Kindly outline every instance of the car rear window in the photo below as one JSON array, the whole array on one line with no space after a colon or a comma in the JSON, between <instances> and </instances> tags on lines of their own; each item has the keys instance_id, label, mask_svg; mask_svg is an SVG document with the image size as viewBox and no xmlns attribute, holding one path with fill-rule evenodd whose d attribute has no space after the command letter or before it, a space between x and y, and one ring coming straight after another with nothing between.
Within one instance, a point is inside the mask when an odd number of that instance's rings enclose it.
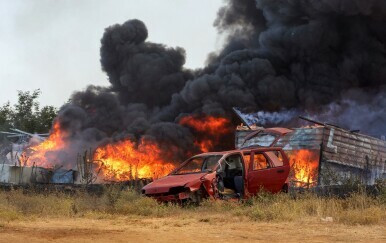
<instances>
[{"instance_id":1,"label":"car rear window","mask_svg":"<svg viewBox=\"0 0 386 243\"><path fill-rule=\"evenodd\" d=\"M257 170L266 169L270 167L270 165L267 159L264 155L265 154L259 153L257 153L253 155L253 170Z\"/></svg>"}]
</instances>

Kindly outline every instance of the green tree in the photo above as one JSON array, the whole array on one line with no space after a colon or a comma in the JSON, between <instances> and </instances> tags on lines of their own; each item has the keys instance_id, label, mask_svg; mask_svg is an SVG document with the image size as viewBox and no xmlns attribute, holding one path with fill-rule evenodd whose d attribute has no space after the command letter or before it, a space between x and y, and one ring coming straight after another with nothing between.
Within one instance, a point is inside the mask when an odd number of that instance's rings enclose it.
<instances>
[{"instance_id":1,"label":"green tree","mask_svg":"<svg viewBox=\"0 0 386 243\"><path fill-rule=\"evenodd\" d=\"M47 132L49 131L52 125L54 119L57 115L57 108L56 108L52 106L43 106L38 114L37 121L39 121L39 124L36 125L36 130L38 133L42 133Z\"/></svg>"},{"instance_id":2,"label":"green tree","mask_svg":"<svg viewBox=\"0 0 386 243\"><path fill-rule=\"evenodd\" d=\"M57 114L57 109L52 106L45 106L40 109L40 105L38 101L41 92L39 89L32 92L28 91L18 91L18 102L12 107L9 102L5 103L0 109L0 130L6 130L12 127L17 128L24 131L32 133L43 133L48 132L52 124L53 120Z\"/></svg>"},{"instance_id":3,"label":"green tree","mask_svg":"<svg viewBox=\"0 0 386 243\"><path fill-rule=\"evenodd\" d=\"M11 125L12 123L13 111L11 106L9 102L6 103L0 107L0 130L7 130L13 125Z\"/></svg>"}]
</instances>

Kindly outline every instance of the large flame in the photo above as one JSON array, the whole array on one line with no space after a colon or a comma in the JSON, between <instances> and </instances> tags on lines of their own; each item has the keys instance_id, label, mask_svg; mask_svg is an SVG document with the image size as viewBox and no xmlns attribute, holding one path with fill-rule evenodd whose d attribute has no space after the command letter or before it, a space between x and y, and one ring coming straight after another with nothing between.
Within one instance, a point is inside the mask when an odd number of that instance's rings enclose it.
<instances>
[{"instance_id":1,"label":"large flame","mask_svg":"<svg viewBox=\"0 0 386 243\"><path fill-rule=\"evenodd\" d=\"M27 154L28 160L26 165L31 166L51 167L51 166L64 161L55 161L58 159L56 155L50 156L52 152L58 151L65 148L67 146L66 139L68 135L61 127L59 122L55 121L51 130L50 135L46 140L36 145L29 147Z\"/></svg>"},{"instance_id":2,"label":"large flame","mask_svg":"<svg viewBox=\"0 0 386 243\"><path fill-rule=\"evenodd\" d=\"M192 128L196 132L196 136L195 145L199 148L201 152L207 152L211 151L214 147L220 143L221 137L227 134L231 131L230 127L231 125L229 120L225 118L220 117L206 116L203 117L199 116L185 116L178 122L182 125Z\"/></svg>"},{"instance_id":3,"label":"large flame","mask_svg":"<svg viewBox=\"0 0 386 243\"><path fill-rule=\"evenodd\" d=\"M317 182L317 178L319 161L319 152L316 150L309 150L304 149L291 151L287 153L290 160L291 172L290 179L294 182L295 186L302 187L310 187L315 186Z\"/></svg>"},{"instance_id":4,"label":"large flame","mask_svg":"<svg viewBox=\"0 0 386 243\"><path fill-rule=\"evenodd\" d=\"M94 160L97 165L98 169L106 180L130 180L134 178L148 178L146 177L157 178L161 177L172 171L175 167L171 161L165 161L162 155L168 154L168 151L161 151L160 147L154 142L142 139L138 145L131 140L127 140L99 147L95 150ZM188 127L194 130L197 134L195 144L202 152L207 152L220 142L220 137L229 132L230 122L224 118L217 118L209 116L201 117L191 116L187 116L180 119L180 124ZM173 151L174 148L169 149Z\"/></svg>"},{"instance_id":5,"label":"large flame","mask_svg":"<svg viewBox=\"0 0 386 243\"><path fill-rule=\"evenodd\" d=\"M157 143L153 141L143 139L138 142L127 139L125 140L100 146L93 152L93 158L94 168L100 178L109 181L117 181L130 180L136 178L157 178L165 175L172 171L175 167L173 163L164 159L166 157L171 158L170 153L174 153L176 148L170 147L167 151L163 151ZM209 152L217 145L224 142L223 139L224 134L230 134L231 130L231 123L225 118L218 118L210 116L185 116L180 120L180 124L191 129L196 139L194 143L200 152ZM51 167L55 165L62 165L63 161L58 161L58 154L62 151L66 151L70 146L67 132L60 127L60 123L56 121L53 126L50 136L43 142L37 145L31 146L28 153L28 163L25 164L46 167ZM188 158L191 154L186 155ZM84 151L77 151L81 153Z\"/></svg>"},{"instance_id":6,"label":"large flame","mask_svg":"<svg viewBox=\"0 0 386 243\"><path fill-rule=\"evenodd\" d=\"M129 140L125 140L113 144L109 144L97 148L94 154L94 160L97 165L97 170L100 171L104 179L115 181L130 180L134 178L157 178L166 175L174 169L174 165L170 162L162 160L160 148L153 142L142 140L138 146L133 142Z\"/></svg>"}]
</instances>

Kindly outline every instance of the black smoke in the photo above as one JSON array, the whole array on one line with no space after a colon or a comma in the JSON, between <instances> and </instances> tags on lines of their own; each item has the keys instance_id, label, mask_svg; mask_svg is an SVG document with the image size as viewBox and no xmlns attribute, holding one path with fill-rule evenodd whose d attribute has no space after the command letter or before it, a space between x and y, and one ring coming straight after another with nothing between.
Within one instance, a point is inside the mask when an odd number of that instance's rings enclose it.
<instances>
[{"instance_id":1,"label":"black smoke","mask_svg":"<svg viewBox=\"0 0 386 243\"><path fill-rule=\"evenodd\" d=\"M198 70L184 69L185 52L181 47L173 48L146 41L148 34L145 24L139 20L132 20L106 28L101 41L101 64L109 79L110 86L106 88L90 86L84 91L74 93L69 104L63 107L58 118L76 139L97 144L128 138L138 141L143 138L155 141L164 149L177 148L173 159L181 159L190 151L195 151L195 132L177 123L181 117L194 114L232 118L232 107L242 107L244 112L257 111L278 116L292 114L306 114L312 117L322 114L321 119L328 120L333 116L345 127L359 129L372 134L385 134L385 120L386 50L386 2L382 0L325 0L315 1L293 0L227 0L225 6L219 10L217 19L214 24L222 35L226 35L224 46L220 51L209 55L206 66ZM288 120L280 119L274 125L288 125ZM371 125L369 129L360 127L365 122ZM371 107L372 115L364 112ZM220 145L215 149L226 149Z\"/></svg>"},{"instance_id":2,"label":"black smoke","mask_svg":"<svg viewBox=\"0 0 386 243\"><path fill-rule=\"evenodd\" d=\"M145 24L138 20L130 20L121 25L115 25L111 26L106 29L101 41L102 46L100 51L102 68L108 75L111 86L111 90L117 93L120 103L124 104L135 103L143 103L150 107L168 105L170 102L172 94L179 92L183 87L186 81L193 77L190 71L183 68L185 61L185 51L181 48L168 48L164 45L147 42L145 42L148 34Z\"/></svg>"}]
</instances>

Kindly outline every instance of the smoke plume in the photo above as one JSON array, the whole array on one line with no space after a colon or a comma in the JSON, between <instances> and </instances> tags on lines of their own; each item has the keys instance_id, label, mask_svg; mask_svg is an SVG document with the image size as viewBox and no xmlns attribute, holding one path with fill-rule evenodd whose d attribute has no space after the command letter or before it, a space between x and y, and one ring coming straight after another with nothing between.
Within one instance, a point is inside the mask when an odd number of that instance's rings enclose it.
<instances>
[{"instance_id":1,"label":"smoke plume","mask_svg":"<svg viewBox=\"0 0 386 243\"><path fill-rule=\"evenodd\" d=\"M147 41L148 30L141 20L132 20L106 28L101 41L101 64L111 85L107 88L89 86L86 90L74 93L69 104L62 107L58 119L62 126L70 131L72 138L88 144L102 144L106 142L128 138L138 141L143 138L154 141L167 150L173 148L174 153L165 154L179 160L190 151L195 151L195 131L179 123L182 118L189 115L224 117L232 120L232 107L242 107L243 112L260 112L260 117L267 117L263 125L269 124L292 125L290 120L298 114L306 114L313 118L334 122L373 134L385 133L386 79L386 2L382 0L326 0L314 1L292 0L227 0L225 6L219 10L217 19L214 24L222 35L226 35L226 42L219 52L209 54L206 67L195 71L184 68L185 52L181 47L173 48ZM215 149L226 149L221 144Z\"/></svg>"}]
</instances>

